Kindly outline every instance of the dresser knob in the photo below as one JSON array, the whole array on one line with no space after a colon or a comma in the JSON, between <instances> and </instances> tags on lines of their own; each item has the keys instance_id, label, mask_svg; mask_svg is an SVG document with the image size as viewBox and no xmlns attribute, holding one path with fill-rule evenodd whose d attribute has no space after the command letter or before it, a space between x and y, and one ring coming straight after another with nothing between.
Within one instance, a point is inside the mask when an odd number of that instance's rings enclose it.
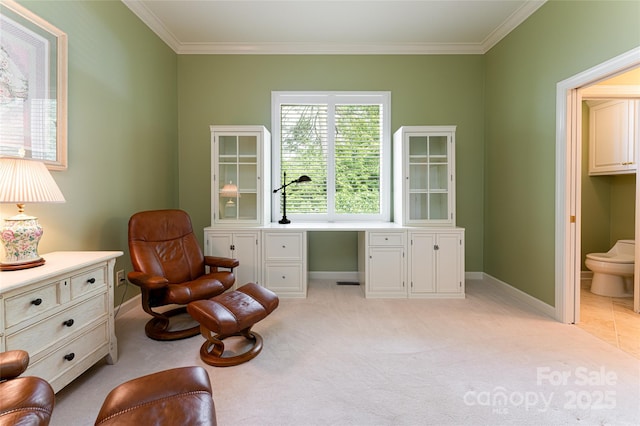
<instances>
[{"instance_id":1,"label":"dresser knob","mask_svg":"<svg viewBox=\"0 0 640 426\"><path fill-rule=\"evenodd\" d=\"M71 354L64 355L64 359L68 361L72 361L75 357L75 354L73 353L69 353Z\"/></svg>"},{"instance_id":2,"label":"dresser knob","mask_svg":"<svg viewBox=\"0 0 640 426\"><path fill-rule=\"evenodd\" d=\"M37 299L31 301L31 305L32 304L36 306L38 306L42 303L42 299L41 298L37 298Z\"/></svg>"},{"instance_id":3,"label":"dresser knob","mask_svg":"<svg viewBox=\"0 0 640 426\"><path fill-rule=\"evenodd\" d=\"M74 320L72 319L70 319L65 321L64 320L63 325L64 325L68 327L70 327L74 324Z\"/></svg>"},{"instance_id":4,"label":"dresser knob","mask_svg":"<svg viewBox=\"0 0 640 426\"><path fill-rule=\"evenodd\" d=\"M96 281L96 279L95 278L91 278L86 281L90 284L94 284Z\"/></svg>"}]
</instances>

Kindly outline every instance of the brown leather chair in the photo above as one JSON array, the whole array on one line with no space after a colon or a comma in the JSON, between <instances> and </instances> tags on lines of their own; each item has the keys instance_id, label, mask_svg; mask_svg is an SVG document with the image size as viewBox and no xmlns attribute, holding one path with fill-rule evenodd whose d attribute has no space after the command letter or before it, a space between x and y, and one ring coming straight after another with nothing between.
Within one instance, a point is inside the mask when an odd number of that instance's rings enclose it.
<instances>
[{"instance_id":1,"label":"brown leather chair","mask_svg":"<svg viewBox=\"0 0 640 426\"><path fill-rule=\"evenodd\" d=\"M127 381L113 389L105 399L95 422L99 426L132 425L143 426L147 425L162 426L188 425L193 426L215 426L217 422L210 380L207 371L199 366L190 366L161 371ZM29 354L22 350L13 350L0 353L0 426L13 426L17 425L44 426L49 424L54 406L55 398L54 392L48 382L38 377L19 377L29 365Z\"/></svg>"},{"instance_id":2,"label":"brown leather chair","mask_svg":"<svg viewBox=\"0 0 640 426\"><path fill-rule=\"evenodd\" d=\"M191 220L186 212L176 209L147 211L136 213L129 219L128 238L133 271L128 274L129 281L141 288L142 308L153 317L146 325L145 330L147 336L156 340L175 340L194 336L200 333L198 324L182 329L172 329L170 318L186 312L186 305L193 301L207 299L223 293L232 286L235 280L232 270L240 264L236 259L208 256L204 256L193 232ZM162 311L154 309L165 305L182 305L175 308ZM219 270L224 267L229 270Z\"/></svg>"},{"instance_id":3,"label":"brown leather chair","mask_svg":"<svg viewBox=\"0 0 640 426\"><path fill-rule=\"evenodd\" d=\"M49 424L55 401L54 391L46 380L36 377L18 377L27 369L29 362L29 356L26 351L16 350L0 353L0 425L32 425L36 426Z\"/></svg>"},{"instance_id":4,"label":"brown leather chair","mask_svg":"<svg viewBox=\"0 0 640 426\"><path fill-rule=\"evenodd\" d=\"M145 425L166 426L186 425L193 426L216 426L216 417L210 381L207 372L202 367L194 366L165 370L131 380L120 385L111 391L106 398L97 417L95 424L100 426L133 425L141 426Z\"/></svg>"}]
</instances>

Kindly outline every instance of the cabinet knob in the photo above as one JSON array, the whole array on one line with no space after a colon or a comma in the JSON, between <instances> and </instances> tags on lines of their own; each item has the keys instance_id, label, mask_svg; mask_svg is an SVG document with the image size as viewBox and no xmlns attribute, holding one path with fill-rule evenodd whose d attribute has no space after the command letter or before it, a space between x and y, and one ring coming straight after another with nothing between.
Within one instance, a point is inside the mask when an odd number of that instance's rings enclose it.
<instances>
[{"instance_id":1,"label":"cabinet knob","mask_svg":"<svg viewBox=\"0 0 640 426\"><path fill-rule=\"evenodd\" d=\"M287 247L284 245L282 245L282 248L284 249Z\"/></svg>"},{"instance_id":2,"label":"cabinet knob","mask_svg":"<svg viewBox=\"0 0 640 426\"><path fill-rule=\"evenodd\" d=\"M37 298L37 299L31 301L31 305L32 304L36 306L38 306L42 303L42 299L41 298Z\"/></svg>"},{"instance_id":3,"label":"cabinet knob","mask_svg":"<svg viewBox=\"0 0 640 426\"><path fill-rule=\"evenodd\" d=\"M65 321L64 320L63 325L69 327L73 326L74 322L74 320L73 319L69 319Z\"/></svg>"},{"instance_id":4,"label":"cabinet knob","mask_svg":"<svg viewBox=\"0 0 640 426\"><path fill-rule=\"evenodd\" d=\"M434 246L434 250L439 250L439 246L437 244L435 245Z\"/></svg>"},{"instance_id":5,"label":"cabinet knob","mask_svg":"<svg viewBox=\"0 0 640 426\"><path fill-rule=\"evenodd\" d=\"M283 274L282 279L286 279L286 275L285 277Z\"/></svg>"},{"instance_id":6,"label":"cabinet knob","mask_svg":"<svg viewBox=\"0 0 640 426\"><path fill-rule=\"evenodd\" d=\"M93 278L88 279L87 282L87 283L92 284L94 284L96 281L96 279L92 277Z\"/></svg>"},{"instance_id":7,"label":"cabinet knob","mask_svg":"<svg viewBox=\"0 0 640 426\"><path fill-rule=\"evenodd\" d=\"M74 359L75 358L75 354L73 353L69 353L71 354L64 355L64 359L68 361L70 361Z\"/></svg>"}]
</instances>

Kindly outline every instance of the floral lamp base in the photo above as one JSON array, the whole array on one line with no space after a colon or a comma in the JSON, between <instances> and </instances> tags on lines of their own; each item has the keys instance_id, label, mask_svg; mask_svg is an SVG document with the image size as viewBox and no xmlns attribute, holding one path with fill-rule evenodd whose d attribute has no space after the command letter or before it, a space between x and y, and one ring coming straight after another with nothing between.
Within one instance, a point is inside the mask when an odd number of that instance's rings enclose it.
<instances>
[{"instance_id":1,"label":"floral lamp base","mask_svg":"<svg viewBox=\"0 0 640 426\"><path fill-rule=\"evenodd\" d=\"M38 253L37 248L43 232L42 228L35 217L20 214L6 219L0 235L5 251L5 256L0 263L0 270L19 270L43 265L45 261Z\"/></svg>"}]
</instances>

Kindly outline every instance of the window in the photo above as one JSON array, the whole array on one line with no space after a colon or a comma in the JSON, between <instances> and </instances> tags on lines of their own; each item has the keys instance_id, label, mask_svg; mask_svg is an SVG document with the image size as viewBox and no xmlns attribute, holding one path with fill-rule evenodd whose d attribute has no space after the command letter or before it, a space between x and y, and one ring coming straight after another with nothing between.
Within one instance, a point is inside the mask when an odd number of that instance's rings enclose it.
<instances>
[{"instance_id":1,"label":"window","mask_svg":"<svg viewBox=\"0 0 640 426\"><path fill-rule=\"evenodd\" d=\"M307 174L312 181L287 187L287 218L309 221L389 220L391 135L390 128L390 92L272 92L273 163L272 170L274 189L281 186L286 172L286 183ZM282 198L278 192L272 202L272 216L274 220L281 216Z\"/></svg>"}]
</instances>

